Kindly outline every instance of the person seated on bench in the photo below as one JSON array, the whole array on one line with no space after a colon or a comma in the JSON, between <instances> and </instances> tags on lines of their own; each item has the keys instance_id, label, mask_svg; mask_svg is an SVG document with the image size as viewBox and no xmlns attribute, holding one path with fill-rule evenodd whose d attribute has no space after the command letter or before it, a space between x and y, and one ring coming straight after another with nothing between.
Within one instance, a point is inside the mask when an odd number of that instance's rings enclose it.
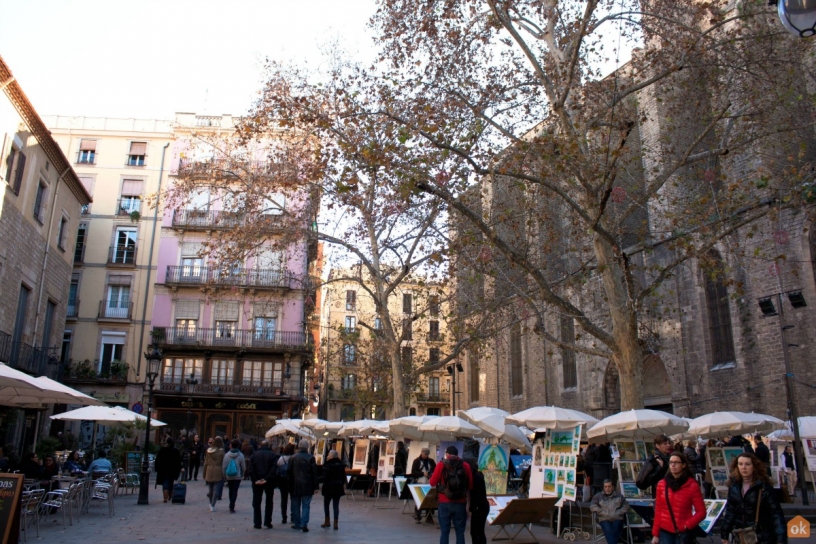
<instances>
[{"instance_id":1,"label":"person seated on bench","mask_svg":"<svg viewBox=\"0 0 816 544\"><path fill-rule=\"evenodd\" d=\"M599 523L602 529L608 544L617 544L622 531L625 517L629 509L629 505L624 497L616 492L614 485L611 480L607 479L603 481L603 490L595 495L592 499L590 508L592 512L596 514Z\"/></svg>"}]
</instances>

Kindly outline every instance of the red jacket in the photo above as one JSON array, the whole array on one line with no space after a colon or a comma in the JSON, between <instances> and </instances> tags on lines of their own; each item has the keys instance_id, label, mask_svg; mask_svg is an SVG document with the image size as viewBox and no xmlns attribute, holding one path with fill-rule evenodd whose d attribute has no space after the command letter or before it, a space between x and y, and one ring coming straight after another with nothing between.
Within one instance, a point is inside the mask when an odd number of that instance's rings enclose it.
<instances>
[{"instance_id":1,"label":"red jacket","mask_svg":"<svg viewBox=\"0 0 816 544\"><path fill-rule=\"evenodd\" d=\"M692 529L698 525L706 516L706 511L702 494L699 485L694 478L690 478L676 491L669 490L669 499L677 526L677 529L681 532ZM658 482L656 497L654 522L652 528L652 533L656 538L662 529L674 535L675 529L666 501L666 478ZM692 516L692 506L695 510Z\"/></svg>"},{"instance_id":2,"label":"red jacket","mask_svg":"<svg viewBox=\"0 0 816 544\"><path fill-rule=\"evenodd\" d=\"M431 486L435 487L442 482L445 463L444 460L437 464L431 477L429 482ZM463 461L463 467L467 477L468 483L467 487L468 491L473 490L473 478L469 463ZM438 493L438 501L446 503L454 502L459 503L467 503L467 494L463 499L455 500L451 500L442 493ZM456 456L451 456L447 459L460 459Z\"/></svg>"}]
</instances>

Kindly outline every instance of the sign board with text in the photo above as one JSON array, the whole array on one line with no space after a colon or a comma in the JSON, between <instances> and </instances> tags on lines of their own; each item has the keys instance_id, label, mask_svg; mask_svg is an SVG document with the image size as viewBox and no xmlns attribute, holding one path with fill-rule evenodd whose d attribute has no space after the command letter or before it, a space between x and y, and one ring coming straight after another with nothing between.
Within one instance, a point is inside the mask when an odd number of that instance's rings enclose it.
<instances>
[{"instance_id":1,"label":"sign board with text","mask_svg":"<svg viewBox=\"0 0 816 544\"><path fill-rule=\"evenodd\" d=\"M2 527L2 544L16 544L19 542L20 522L20 511L24 476L21 474L0 474L0 527Z\"/></svg>"}]
</instances>

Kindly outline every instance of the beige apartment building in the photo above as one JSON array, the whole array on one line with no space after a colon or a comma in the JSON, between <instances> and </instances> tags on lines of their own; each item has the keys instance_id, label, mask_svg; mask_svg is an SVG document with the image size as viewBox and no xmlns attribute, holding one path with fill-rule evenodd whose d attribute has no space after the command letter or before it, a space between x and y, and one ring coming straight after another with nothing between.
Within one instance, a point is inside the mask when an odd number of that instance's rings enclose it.
<instances>
[{"instance_id":1,"label":"beige apartment building","mask_svg":"<svg viewBox=\"0 0 816 544\"><path fill-rule=\"evenodd\" d=\"M70 306L68 290L72 269L72 255L82 207L90 204L91 198L78 179L70 162L62 152L5 62L0 56L0 183L3 193L0 203L0 362L32 375L57 379L60 372L60 346L66 314ZM50 420L47 411L0 407L0 441L9 456L33 445L38 434L47 434Z\"/></svg>"},{"instance_id":2,"label":"beige apartment building","mask_svg":"<svg viewBox=\"0 0 816 544\"><path fill-rule=\"evenodd\" d=\"M365 280L353 279L361 277L359 267L331 270L321 292L320 319L320 347L317 362L321 372L320 416L332 421L346 421L365 418L382 419L391 417L391 368L386 349L381 339L384 320L377 313L373 299L365 288ZM447 295L441 287L426 283L405 281L388 300L388 311L394 327L403 327L394 334L400 339L402 359L410 362L414 369L442 360L448 355L453 344L446 328L444 316L448 313ZM453 389L453 378L460 379L455 362L438 370L415 376L409 385L411 398L408 404L410 415L450 415L454 398L459 397ZM457 408L463 408L461 401L457 400ZM457 392L463 388L457 384Z\"/></svg>"},{"instance_id":3,"label":"beige apartment building","mask_svg":"<svg viewBox=\"0 0 816 544\"><path fill-rule=\"evenodd\" d=\"M93 203L83 208L73 251L69 255L74 269L67 292L68 308L62 345L62 357L67 364L64 376L65 383L108 403L138 410L142 401L145 370L142 354L150 342L150 326L162 217L145 201L148 196L157 193L168 178L172 121L62 116L50 116L44 118L55 139L73 165L82 184L93 197Z\"/></svg>"}]
</instances>

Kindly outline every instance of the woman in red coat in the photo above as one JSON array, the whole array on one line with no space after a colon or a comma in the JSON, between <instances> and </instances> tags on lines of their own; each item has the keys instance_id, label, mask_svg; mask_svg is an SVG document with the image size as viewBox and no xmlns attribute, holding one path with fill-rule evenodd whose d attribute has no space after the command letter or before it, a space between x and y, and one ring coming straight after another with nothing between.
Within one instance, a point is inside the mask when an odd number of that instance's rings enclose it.
<instances>
[{"instance_id":1,"label":"woman in red coat","mask_svg":"<svg viewBox=\"0 0 816 544\"><path fill-rule=\"evenodd\" d=\"M702 494L699 485L693 477L688 459L684 453L674 451L669 458L669 469L664 479L659 482L657 488L655 507L655 515L652 530L653 537L652 544L684 544L686 538L691 541L691 534L685 534L692 530L705 518L706 512Z\"/></svg>"}]
</instances>

